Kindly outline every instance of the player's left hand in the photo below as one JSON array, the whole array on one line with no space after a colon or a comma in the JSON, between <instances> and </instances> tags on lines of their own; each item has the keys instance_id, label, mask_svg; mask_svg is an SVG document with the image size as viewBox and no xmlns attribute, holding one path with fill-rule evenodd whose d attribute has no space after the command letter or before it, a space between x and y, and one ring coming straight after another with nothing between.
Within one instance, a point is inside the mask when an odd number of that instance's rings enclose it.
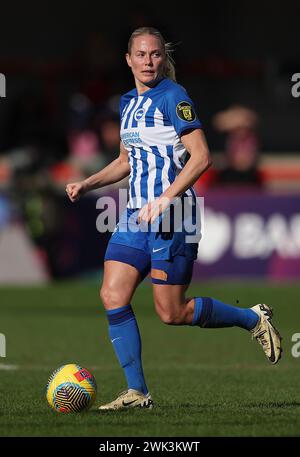
<instances>
[{"instance_id":1,"label":"player's left hand","mask_svg":"<svg viewBox=\"0 0 300 457\"><path fill-rule=\"evenodd\" d=\"M167 197L161 197L157 199L144 205L139 212L137 219L138 223L148 223L150 222L151 224L156 220L158 216L164 212L169 206L171 202L169 198Z\"/></svg>"}]
</instances>

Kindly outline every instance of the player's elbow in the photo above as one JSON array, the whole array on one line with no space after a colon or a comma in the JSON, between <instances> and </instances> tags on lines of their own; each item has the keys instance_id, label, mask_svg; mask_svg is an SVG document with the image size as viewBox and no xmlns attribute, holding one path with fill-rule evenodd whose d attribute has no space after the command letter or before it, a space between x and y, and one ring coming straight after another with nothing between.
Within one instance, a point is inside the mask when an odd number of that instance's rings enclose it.
<instances>
[{"instance_id":1,"label":"player's elbow","mask_svg":"<svg viewBox=\"0 0 300 457\"><path fill-rule=\"evenodd\" d=\"M129 160L124 160L123 158L119 157L118 160L118 168L121 172L122 170L122 175L123 177L127 177L130 173L130 165L128 161Z\"/></svg>"},{"instance_id":2,"label":"player's elbow","mask_svg":"<svg viewBox=\"0 0 300 457\"><path fill-rule=\"evenodd\" d=\"M200 174L207 170L212 164L212 159L209 153L209 151L203 151L203 153L201 155L200 161L199 159L198 162L198 169Z\"/></svg>"},{"instance_id":3,"label":"player's elbow","mask_svg":"<svg viewBox=\"0 0 300 457\"><path fill-rule=\"evenodd\" d=\"M192 150L191 149L190 155L194 165L195 169L199 170L200 173L209 168L212 164L212 159L208 148L204 147L201 144L201 147L196 148Z\"/></svg>"},{"instance_id":4,"label":"player's elbow","mask_svg":"<svg viewBox=\"0 0 300 457\"><path fill-rule=\"evenodd\" d=\"M211 157L208 149L205 149L202 153L201 158L202 156L201 166L203 171L207 170L212 164L212 159Z\"/></svg>"},{"instance_id":5,"label":"player's elbow","mask_svg":"<svg viewBox=\"0 0 300 457\"><path fill-rule=\"evenodd\" d=\"M208 153L208 156L206 160L206 169L210 168L213 164L213 161L210 155Z\"/></svg>"}]
</instances>

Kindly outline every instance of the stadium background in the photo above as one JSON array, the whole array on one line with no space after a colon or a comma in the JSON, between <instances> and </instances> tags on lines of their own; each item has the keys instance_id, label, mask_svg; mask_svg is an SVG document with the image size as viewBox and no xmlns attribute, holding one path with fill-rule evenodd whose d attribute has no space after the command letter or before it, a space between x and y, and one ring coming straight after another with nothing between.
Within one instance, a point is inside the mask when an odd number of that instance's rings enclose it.
<instances>
[{"instance_id":1,"label":"stadium background","mask_svg":"<svg viewBox=\"0 0 300 457\"><path fill-rule=\"evenodd\" d=\"M289 435L298 433L296 415L300 408L295 386L300 361L292 353L292 335L300 331L298 306L300 263L300 138L299 134L300 98L292 98L292 74L300 72L298 19L299 7L296 2L286 2L284 12L281 5L268 2L228 2L217 3L197 2L199 10L195 13L192 5L179 11L166 1L156 8L139 4L111 3L103 7L101 2L31 2L25 5L12 2L1 6L0 51L0 72L6 76L6 97L0 99L0 332L6 336L6 358L0 358L1 377L10 394L2 402L2 435L74 435L78 434L127 435ZM124 55L130 33L140 25L152 25L158 28L168 41L175 43L175 58L178 82L188 89L202 121L214 161L213 167L196 185L197 193L205 198L205 232L191 290L247 306L261 300L273 303L285 340L285 359L276 367L267 367L262 355L238 329L201 334L197 347L190 329L165 328L154 315L148 279L140 289L134 301L144 340L145 369L160 405L171 406L174 413L167 426L164 409L158 409L153 417L145 419L140 430L133 429L137 412L121 421L115 416L107 420L92 414L86 418L60 418L54 422L41 393L48 375L59 365L73 361L92 368L99 382L100 398L108 399L123 387L122 377L108 342L105 317L98 298L105 249L109 234L100 234L96 229L96 202L100 195L117 196L118 185L95 192L73 205L65 198L65 184L83 177L101 168L118 154L118 102L120 95L132 88L132 77L125 63ZM171 391L167 379L177 378L180 397L175 386ZM268 428L261 429L265 414L270 418ZM28 411L26 420L18 418L24 408ZM240 416L234 422L230 417L237 409ZM275 399L271 386L280 393L280 399ZM36 407L42 411L39 419L34 418ZM22 393L22 403L18 401L17 391ZM261 389L260 376L267 387ZM186 393L186 382L193 380ZM223 129L227 121L232 128Z\"/></svg>"}]
</instances>

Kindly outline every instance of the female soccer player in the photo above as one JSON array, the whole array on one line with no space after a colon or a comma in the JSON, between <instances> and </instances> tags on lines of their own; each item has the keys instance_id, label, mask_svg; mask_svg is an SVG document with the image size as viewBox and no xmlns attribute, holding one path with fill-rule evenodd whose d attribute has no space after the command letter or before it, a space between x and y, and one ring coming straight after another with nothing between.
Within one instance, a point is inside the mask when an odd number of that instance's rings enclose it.
<instances>
[{"instance_id":1,"label":"female soccer player","mask_svg":"<svg viewBox=\"0 0 300 457\"><path fill-rule=\"evenodd\" d=\"M135 407L151 408L153 404L144 376L141 357L141 341L138 326L130 303L136 288L150 271L152 280L155 308L161 320L166 324L196 326L210 328L237 326L250 331L260 344L272 364L276 364L281 355L281 336L271 323L272 312L268 305L256 305L249 309L228 305L214 298L206 297L187 298L185 294L192 277L193 261L197 258L198 241L188 242L187 235L190 230L184 224L188 218L195 221L195 196L192 186L211 164L207 143L192 102L185 89L175 82L175 73L169 47L158 30L151 27L143 27L134 31L129 40L126 60L134 75L135 88L121 97L120 105L121 131L120 156L99 172L80 182L67 184L66 191L72 203L87 192L119 181L129 176L129 199L127 207L109 241L105 257L103 282L100 294L107 314L110 338L119 362L125 373L128 388L109 404L99 406L101 410L119 409ZM175 216L177 203L183 203L183 210L186 198L193 201L187 205L193 210L187 217L183 211L179 224ZM168 213L171 227L168 231L162 225Z\"/></svg>"}]
</instances>

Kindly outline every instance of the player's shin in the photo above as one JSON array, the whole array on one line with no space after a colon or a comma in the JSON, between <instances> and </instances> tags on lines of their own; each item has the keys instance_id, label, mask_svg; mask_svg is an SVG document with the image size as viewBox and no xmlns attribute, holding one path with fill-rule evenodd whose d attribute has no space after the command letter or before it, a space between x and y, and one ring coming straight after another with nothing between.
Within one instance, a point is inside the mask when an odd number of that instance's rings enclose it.
<instances>
[{"instance_id":1,"label":"player's shin","mask_svg":"<svg viewBox=\"0 0 300 457\"><path fill-rule=\"evenodd\" d=\"M242 308L224 303L216 299L209 297L194 297L194 315L192 325L209 328L217 328L237 326L249 330L254 328L258 321L258 317L255 312L248 308Z\"/></svg>"},{"instance_id":2,"label":"player's shin","mask_svg":"<svg viewBox=\"0 0 300 457\"><path fill-rule=\"evenodd\" d=\"M109 335L119 362L124 371L129 389L135 389L145 394L149 393L145 382L142 365L141 356L141 339L137 323L131 305L127 305L116 309L107 311L107 315L109 323Z\"/></svg>"}]
</instances>

